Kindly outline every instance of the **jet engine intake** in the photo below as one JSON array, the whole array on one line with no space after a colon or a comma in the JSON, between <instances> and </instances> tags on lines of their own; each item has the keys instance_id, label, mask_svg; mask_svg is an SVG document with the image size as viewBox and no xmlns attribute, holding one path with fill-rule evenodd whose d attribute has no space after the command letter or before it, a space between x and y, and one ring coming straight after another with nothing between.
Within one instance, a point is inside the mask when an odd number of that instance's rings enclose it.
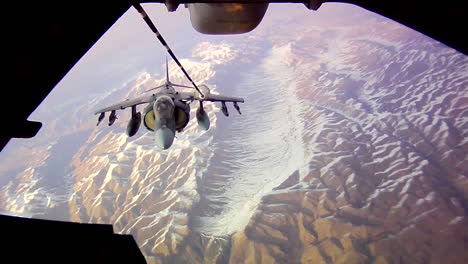
<instances>
[{"instance_id":1,"label":"jet engine intake","mask_svg":"<svg viewBox=\"0 0 468 264\"><path fill-rule=\"evenodd\" d=\"M176 106L174 114L175 118L176 130L178 132L184 131L183 130L187 125L189 121L190 117L190 108L188 107L184 107Z\"/></svg>"},{"instance_id":2,"label":"jet engine intake","mask_svg":"<svg viewBox=\"0 0 468 264\"><path fill-rule=\"evenodd\" d=\"M144 124L147 129L151 131L154 131L155 123L155 117L154 112L150 110L145 114L143 120L144 118Z\"/></svg>"}]
</instances>

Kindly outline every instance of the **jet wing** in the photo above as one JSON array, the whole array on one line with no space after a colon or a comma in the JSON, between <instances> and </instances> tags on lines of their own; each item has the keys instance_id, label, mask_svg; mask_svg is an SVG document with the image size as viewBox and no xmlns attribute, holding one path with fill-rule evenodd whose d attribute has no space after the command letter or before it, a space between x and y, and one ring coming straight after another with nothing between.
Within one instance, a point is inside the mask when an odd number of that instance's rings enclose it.
<instances>
[{"instance_id":1,"label":"jet wing","mask_svg":"<svg viewBox=\"0 0 468 264\"><path fill-rule=\"evenodd\" d=\"M186 93L188 92L178 92L176 98L180 100L199 100L203 101L220 102L239 102L244 103L244 99L243 98L227 96L213 94L209 94L205 97L204 98L200 98L199 94L196 92Z\"/></svg>"},{"instance_id":2,"label":"jet wing","mask_svg":"<svg viewBox=\"0 0 468 264\"><path fill-rule=\"evenodd\" d=\"M198 98L193 94L195 93L181 92L177 92L175 96L175 99L178 100L194 100Z\"/></svg>"},{"instance_id":3,"label":"jet wing","mask_svg":"<svg viewBox=\"0 0 468 264\"><path fill-rule=\"evenodd\" d=\"M113 105L97 110L94 114L98 114L110 111L121 110L132 106L151 102L153 99L153 95L149 95L151 96L143 96L138 98L132 99L128 99L124 101L117 104Z\"/></svg>"},{"instance_id":4,"label":"jet wing","mask_svg":"<svg viewBox=\"0 0 468 264\"><path fill-rule=\"evenodd\" d=\"M209 94L204 98L203 97L203 101L210 101L214 102L218 101L225 102L239 102L244 103L244 99L243 98L226 96L221 95Z\"/></svg>"}]
</instances>

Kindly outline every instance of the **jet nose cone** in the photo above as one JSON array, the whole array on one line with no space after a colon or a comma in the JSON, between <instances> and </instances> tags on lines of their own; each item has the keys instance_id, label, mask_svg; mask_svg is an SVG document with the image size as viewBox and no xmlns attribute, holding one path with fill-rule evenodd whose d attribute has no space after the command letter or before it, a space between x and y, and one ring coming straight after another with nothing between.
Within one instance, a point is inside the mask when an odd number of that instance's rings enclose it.
<instances>
[{"instance_id":1,"label":"jet nose cone","mask_svg":"<svg viewBox=\"0 0 468 264\"><path fill-rule=\"evenodd\" d=\"M169 148L172 144L174 139L175 133L171 130L168 128L160 128L155 131L155 142L158 147L163 150L165 150Z\"/></svg>"}]
</instances>

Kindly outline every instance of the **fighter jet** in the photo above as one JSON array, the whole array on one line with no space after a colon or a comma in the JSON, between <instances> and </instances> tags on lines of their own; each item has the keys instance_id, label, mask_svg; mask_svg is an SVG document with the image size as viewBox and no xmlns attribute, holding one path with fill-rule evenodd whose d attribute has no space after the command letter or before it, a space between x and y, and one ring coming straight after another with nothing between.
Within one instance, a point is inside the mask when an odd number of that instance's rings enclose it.
<instances>
[{"instance_id":1,"label":"fighter jet","mask_svg":"<svg viewBox=\"0 0 468 264\"><path fill-rule=\"evenodd\" d=\"M141 5L135 3L135 7L149 27L180 69L191 83L194 87L171 83L169 76L167 56L166 59L166 80L164 84L148 90L159 90L149 96L144 96L133 99L129 99L114 105L97 110L95 114L100 114L97 125L104 119L106 112L110 112L109 121L108 125L111 126L117 118L116 111L131 107L132 109L132 115L127 127L127 135L130 137L136 134L141 124L142 117L141 113L137 111L136 106L142 104L147 104L143 112L143 123L148 130L154 132L155 142L160 149L165 150L169 148L173 143L176 132L180 133L187 125L190 119L190 104L194 101L199 101L199 107L196 112L197 121L200 127L205 131L209 129L210 121L206 112L203 107L203 102L207 101L212 102L221 102L221 110L225 116L230 116L225 102L232 102L236 110L241 114L238 103L244 103L244 98L233 97L211 94L209 88L205 85L198 86L191 78L165 40L147 14ZM197 91L187 92L179 91L174 87L189 88L195 89Z\"/></svg>"},{"instance_id":2,"label":"fighter jet","mask_svg":"<svg viewBox=\"0 0 468 264\"><path fill-rule=\"evenodd\" d=\"M187 88L193 88L193 87L172 83L169 77L168 64L166 58L166 78L165 83L161 85L148 90L158 90L150 95L127 100L95 111L95 115L100 114L97 125L99 125L104 118L106 112L110 112L108 123L110 127L117 119L116 111L131 107L132 115L127 127L127 134L130 138L135 135L139 129L142 119L142 114L137 111L137 105L147 104L143 111L143 121L145 128L154 133L155 143L160 149L165 150L169 148L173 143L176 132L181 133L188 123L190 119L190 104L198 100L199 106L196 112L196 116L199 127L203 130L208 130L210 126L210 120L203 106L203 102L221 102L221 107L222 113L226 116L230 116L225 102L232 102L238 113L241 114L238 103L244 103L244 99L242 98L211 94L209 88L205 85L200 85L199 88L202 92L201 94L198 89L190 92L177 91L176 87Z\"/></svg>"}]
</instances>

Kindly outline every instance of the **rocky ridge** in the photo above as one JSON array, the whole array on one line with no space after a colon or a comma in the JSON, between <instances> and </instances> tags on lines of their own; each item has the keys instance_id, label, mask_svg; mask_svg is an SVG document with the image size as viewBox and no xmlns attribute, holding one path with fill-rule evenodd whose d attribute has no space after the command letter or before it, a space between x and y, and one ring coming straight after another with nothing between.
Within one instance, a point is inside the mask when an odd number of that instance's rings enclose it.
<instances>
[{"instance_id":1,"label":"rocky ridge","mask_svg":"<svg viewBox=\"0 0 468 264\"><path fill-rule=\"evenodd\" d=\"M202 42L192 50L194 59L185 59L183 63L197 82L210 82L223 66L232 64L252 73L238 76L241 84L256 84L255 75L262 75L263 85L276 84L278 95L289 97L277 108L271 107L274 103L256 105L265 94L249 94L251 105L244 110L251 115L258 110L272 119L272 126L260 130L271 138L254 144L258 131L250 130L247 134L231 139L240 145L248 138L251 149L237 150L219 166L238 165L235 180L229 172L212 170L218 154L225 146L216 138L219 122L216 105L207 105L213 128L201 134L193 120L168 152L154 152L151 134L140 131L135 138L127 138L124 132L126 122L118 122L112 127L89 130L82 141L75 142L76 148L64 152L56 148L61 142L53 142L28 162L28 168L0 190L1 210L55 217L59 215L78 222L112 223L116 232L133 234L149 263L464 263L468 258L465 248L467 237L467 202L468 188L466 154L468 150L467 104L468 60L465 56L417 33L385 19L357 12L351 17L340 16L323 21L303 16L289 16L279 24L265 25L246 38L237 39L235 44ZM162 82L160 77L146 72L123 87L96 98L72 114L72 120L82 120L79 115L88 115L92 107L110 102L109 94L117 95L112 101L131 97ZM58 184L45 177L59 160L57 154L72 153L70 171L65 172L72 180L56 179L66 190L59 195L52 195ZM241 215L234 203L249 203L247 215L241 226L222 214L227 211L233 216ZM272 170L271 175L261 175L261 168L251 175L241 174L266 161L265 169L288 166L288 170ZM224 233L213 232L207 218L226 226ZM69 133L79 131L94 122L75 122ZM171 65L173 81L183 83L183 76ZM251 192L238 192L243 183L252 187L256 199L250 199ZM51 132L71 116L64 111ZM284 125L283 118L291 126L278 133L278 122ZM255 178L271 182L258 187ZM249 125L258 124L248 116L243 117ZM298 19L308 27L295 27ZM129 114L125 112L118 116L127 121ZM285 148L278 152L273 151L275 146Z\"/></svg>"}]
</instances>

